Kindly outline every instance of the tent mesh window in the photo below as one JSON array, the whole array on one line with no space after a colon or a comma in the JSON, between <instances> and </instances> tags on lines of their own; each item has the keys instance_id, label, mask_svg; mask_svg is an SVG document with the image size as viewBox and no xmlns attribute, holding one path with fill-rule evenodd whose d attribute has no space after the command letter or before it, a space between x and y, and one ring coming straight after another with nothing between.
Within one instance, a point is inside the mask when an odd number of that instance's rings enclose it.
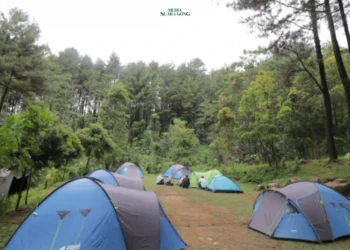
<instances>
[{"instance_id":1,"label":"tent mesh window","mask_svg":"<svg viewBox=\"0 0 350 250\"><path fill-rule=\"evenodd\" d=\"M288 204L285 214L298 214L299 212L295 207L290 204Z\"/></svg>"}]
</instances>

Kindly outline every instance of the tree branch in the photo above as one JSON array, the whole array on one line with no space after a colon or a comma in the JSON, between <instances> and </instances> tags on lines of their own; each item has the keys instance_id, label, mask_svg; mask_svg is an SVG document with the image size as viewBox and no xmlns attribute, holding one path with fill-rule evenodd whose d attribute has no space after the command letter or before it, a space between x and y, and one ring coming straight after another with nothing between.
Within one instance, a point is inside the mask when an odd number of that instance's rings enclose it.
<instances>
[{"instance_id":1,"label":"tree branch","mask_svg":"<svg viewBox=\"0 0 350 250\"><path fill-rule=\"evenodd\" d=\"M291 50L296 56L298 60L301 64L303 68L314 82L322 93L323 93L323 89L318 81L314 76L309 70L306 66L303 61L300 57L297 51L296 51L292 49Z\"/></svg>"}]
</instances>

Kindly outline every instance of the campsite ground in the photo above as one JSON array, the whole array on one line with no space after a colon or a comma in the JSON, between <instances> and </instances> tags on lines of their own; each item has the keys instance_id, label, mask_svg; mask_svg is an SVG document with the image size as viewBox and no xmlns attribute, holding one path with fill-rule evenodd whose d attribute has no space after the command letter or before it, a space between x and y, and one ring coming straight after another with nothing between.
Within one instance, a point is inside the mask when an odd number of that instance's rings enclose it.
<instances>
[{"instance_id":1,"label":"campsite ground","mask_svg":"<svg viewBox=\"0 0 350 250\"><path fill-rule=\"evenodd\" d=\"M254 185L240 184L241 188L246 192L243 194L215 193L194 189L182 189L176 186L170 187L157 187L148 181L146 181L146 188L156 191L168 216L180 234L189 246L188 249L205 250L218 250L231 249L254 250L277 249L293 249L300 250L319 249L326 250L330 249L335 250L349 249L350 239L337 241L333 243L319 245L319 244L291 241L273 240L257 232L248 229L247 225L251 215L253 205L258 192L253 191ZM150 181L154 182L155 177Z\"/></svg>"},{"instance_id":2,"label":"campsite ground","mask_svg":"<svg viewBox=\"0 0 350 250\"><path fill-rule=\"evenodd\" d=\"M177 229L179 233L189 246L188 250L203 250L207 249L214 250L232 249L253 250L276 249L294 249L299 250L303 249L342 250L349 249L350 239L322 245L309 243L288 241L274 240L268 238L247 228L247 224L251 215L252 207L258 192L252 191L254 186L247 184L240 184L241 188L246 192L243 194L218 194L195 189L182 189L176 186L171 187L157 186L154 183L157 176L145 176L145 185L147 190L156 192L169 218ZM0 219L0 249L3 249L6 242L16 228L31 210L25 208L18 213L13 212Z\"/></svg>"}]
</instances>

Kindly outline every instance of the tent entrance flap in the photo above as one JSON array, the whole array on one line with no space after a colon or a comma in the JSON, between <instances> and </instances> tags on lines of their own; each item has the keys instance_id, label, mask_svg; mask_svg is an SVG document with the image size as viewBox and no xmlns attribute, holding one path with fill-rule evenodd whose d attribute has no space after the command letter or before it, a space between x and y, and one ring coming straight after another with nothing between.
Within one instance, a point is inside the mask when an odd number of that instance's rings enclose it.
<instances>
[{"instance_id":1,"label":"tent entrance flap","mask_svg":"<svg viewBox=\"0 0 350 250\"><path fill-rule=\"evenodd\" d=\"M117 212L120 223L128 249L140 249L151 250L159 248L160 234L160 221L159 217L160 213L158 201L157 197L155 193L119 187L119 188L112 187L104 184L101 185L113 202L114 206L118 207Z\"/></svg>"},{"instance_id":2,"label":"tent entrance flap","mask_svg":"<svg viewBox=\"0 0 350 250\"><path fill-rule=\"evenodd\" d=\"M265 192L260 205L250 223L249 227L258 231L262 232L267 235L271 236L275 230L275 229L284 210L286 202L286 197L278 192L267 191Z\"/></svg>"},{"instance_id":3,"label":"tent entrance flap","mask_svg":"<svg viewBox=\"0 0 350 250\"><path fill-rule=\"evenodd\" d=\"M278 224L273 234L273 238L288 239L301 239L307 241L317 241L318 239L313 228L305 217L291 202L287 202L286 206Z\"/></svg>"},{"instance_id":4,"label":"tent entrance flap","mask_svg":"<svg viewBox=\"0 0 350 250\"><path fill-rule=\"evenodd\" d=\"M303 197L297 200L297 203L305 215L309 220L313 226L321 241L326 241L333 240L332 229L331 231L330 225L328 221L326 211L325 211L320 193L317 191L305 197Z\"/></svg>"}]
</instances>

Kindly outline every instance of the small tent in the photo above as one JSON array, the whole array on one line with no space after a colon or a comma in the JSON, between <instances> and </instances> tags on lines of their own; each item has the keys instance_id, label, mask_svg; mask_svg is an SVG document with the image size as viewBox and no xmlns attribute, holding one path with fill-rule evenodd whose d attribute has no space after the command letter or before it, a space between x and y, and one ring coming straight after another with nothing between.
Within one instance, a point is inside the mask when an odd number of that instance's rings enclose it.
<instances>
[{"instance_id":1,"label":"small tent","mask_svg":"<svg viewBox=\"0 0 350 250\"><path fill-rule=\"evenodd\" d=\"M123 164L116 170L116 173L121 175L128 176L143 178L144 178L144 175L141 169L135 164L130 162L127 162Z\"/></svg>"},{"instance_id":2,"label":"small tent","mask_svg":"<svg viewBox=\"0 0 350 250\"><path fill-rule=\"evenodd\" d=\"M167 169L163 175L165 177L170 177L175 179L179 179L184 175L190 175L191 173L191 171L186 167L180 164L175 164Z\"/></svg>"},{"instance_id":3,"label":"small tent","mask_svg":"<svg viewBox=\"0 0 350 250\"><path fill-rule=\"evenodd\" d=\"M198 188L198 182L201 177L201 176L205 176L204 177L206 181L207 185L208 186L213 178L217 175L221 175L221 172L215 169L213 170L212 170L204 172L192 172L190 176L189 175L190 181L190 187L194 188Z\"/></svg>"},{"instance_id":4,"label":"small tent","mask_svg":"<svg viewBox=\"0 0 350 250\"><path fill-rule=\"evenodd\" d=\"M53 249L57 250L78 249L102 249L135 250L142 249L178 250L186 247L186 244L179 235L168 219L159 203L156 193L129 189L101 183L92 178L86 177L79 177L62 185L45 198L24 221L14 233L5 246L5 250L32 249Z\"/></svg>"},{"instance_id":5,"label":"small tent","mask_svg":"<svg viewBox=\"0 0 350 250\"><path fill-rule=\"evenodd\" d=\"M243 192L239 186L237 184L227 177L223 175L216 175L210 182L208 186L208 190L214 192L223 192L227 193L230 192L239 193L243 193Z\"/></svg>"},{"instance_id":6,"label":"small tent","mask_svg":"<svg viewBox=\"0 0 350 250\"><path fill-rule=\"evenodd\" d=\"M12 181L13 181L13 176L14 178L12 171L9 170L5 168L0 168L0 200L2 197L6 197L8 196Z\"/></svg>"},{"instance_id":7,"label":"small tent","mask_svg":"<svg viewBox=\"0 0 350 250\"><path fill-rule=\"evenodd\" d=\"M303 181L290 184L276 191L268 190L261 193L257 198L254 205L252 218L247 226L272 238L288 239L319 242L323 242L332 241L341 237L350 236L350 201L345 197L336 191L322 184Z\"/></svg>"},{"instance_id":8,"label":"small tent","mask_svg":"<svg viewBox=\"0 0 350 250\"><path fill-rule=\"evenodd\" d=\"M145 190L144 184L142 179L138 177L126 176L116 174L104 169L99 169L94 171L86 176L94 178L106 184L112 185L139 190Z\"/></svg>"}]
</instances>

